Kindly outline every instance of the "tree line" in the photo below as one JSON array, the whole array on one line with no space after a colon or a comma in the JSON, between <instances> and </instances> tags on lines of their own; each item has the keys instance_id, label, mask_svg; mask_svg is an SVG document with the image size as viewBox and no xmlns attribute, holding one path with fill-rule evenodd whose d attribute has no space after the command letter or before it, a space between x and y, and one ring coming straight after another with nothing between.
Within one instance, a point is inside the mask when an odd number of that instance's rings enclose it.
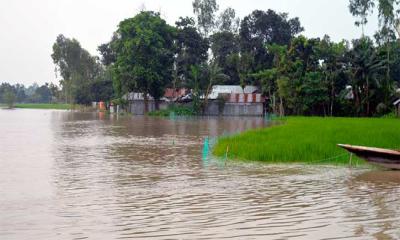
<instances>
[{"instance_id":1,"label":"tree line","mask_svg":"<svg viewBox=\"0 0 400 240\"><path fill-rule=\"evenodd\" d=\"M12 106L15 102L20 103L57 103L63 101L61 92L58 86L52 83L46 83L40 86L36 82L28 87L22 84L16 84L12 85L8 83L0 83L0 102Z\"/></svg>"},{"instance_id":2,"label":"tree line","mask_svg":"<svg viewBox=\"0 0 400 240\"><path fill-rule=\"evenodd\" d=\"M121 99L127 92L143 92L146 104L150 95L157 101L162 97L166 88L185 88L192 89L193 97L193 107L199 111L208 101L202 102L199 97L210 94L212 86L217 84L236 85L257 85L267 99L269 112L282 115L369 116L382 115L393 110L392 103L396 96L396 90L400 85L400 43L396 36L399 24L399 2L395 0L349 0L349 10L357 19L355 24L361 27L363 35L357 40L333 42L328 35L321 38L308 38L301 35L304 30L299 18L292 18L286 13L280 13L273 10L255 10L242 19L238 18L234 9L228 8L220 11L216 0L193 0L193 17L180 17L174 26L169 25L157 12L143 10L135 16L121 21L109 42L102 44L98 48L101 57L92 56L75 40L59 35L54 45L52 57L61 80L62 96L69 102L84 104L97 100ZM364 28L372 11L378 11L379 29L372 39L364 35Z\"/></svg>"}]
</instances>

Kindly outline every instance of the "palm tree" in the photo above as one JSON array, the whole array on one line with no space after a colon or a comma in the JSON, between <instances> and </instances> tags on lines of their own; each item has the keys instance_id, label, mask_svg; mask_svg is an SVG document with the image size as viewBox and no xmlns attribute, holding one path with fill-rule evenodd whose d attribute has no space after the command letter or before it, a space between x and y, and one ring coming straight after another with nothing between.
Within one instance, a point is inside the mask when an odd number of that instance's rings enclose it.
<instances>
[{"instance_id":1,"label":"palm tree","mask_svg":"<svg viewBox=\"0 0 400 240\"><path fill-rule=\"evenodd\" d=\"M360 39L353 42L354 46L350 54L351 73L352 77L353 85L352 83L356 102L356 107L358 108L358 112L362 112L365 105L365 115L370 116L371 82L378 88L383 84L384 78L381 71L385 69L386 60L380 57L374 47L371 39L365 37Z\"/></svg>"},{"instance_id":2,"label":"palm tree","mask_svg":"<svg viewBox=\"0 0 400 240\"><path fill-rule=\"evenodd\" d=\"M227 80L229 80L230 77L227 75L223 73L223 69L219 67L219 66L216 61L211 61L211 62L208 67L209 68L209 72L208 83L207 88L205 94L205 108L208 104L208 98L211 92L213 84L221 83Z\"/></svg>"}]
</instances>

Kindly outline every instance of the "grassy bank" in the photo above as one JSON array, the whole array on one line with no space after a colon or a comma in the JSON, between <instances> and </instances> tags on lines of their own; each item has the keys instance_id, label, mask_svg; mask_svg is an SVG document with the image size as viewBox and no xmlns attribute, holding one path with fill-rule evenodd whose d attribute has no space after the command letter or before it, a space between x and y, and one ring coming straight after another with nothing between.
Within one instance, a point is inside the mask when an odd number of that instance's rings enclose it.
<instances>
[{"instance_id":1,"label":"grassy bank","mask_svg":"<svg viewBox=\"0 0 400 240\"><path fill-rule=\"evenodd\" d=\"M235 136L220 139L214 149L214 154L221 157L225 156L227 147L229 147L228 157L243 160L262 161L272 163L335 163L339 164L344 163L348 163L349 157L344 150L340 149L336 145L340 143L398 149L400 148L400 119L394 119L339 118L321 118L291 117L286 119L279 125L270 128L254 130ZM333 158L337 156L341 157Z\"/></svg>"},{"instance_id":2,"label":"grassy bank","mask_svg":"<svg viewBox=\"0 0 400 240\"><path fill-rule=\"evenodd\" d=\"M27 109L46 109L63 110L68 110L72 109L72 105L68 104L15 104L14 108Z\"/></svg>"}]
</instances>

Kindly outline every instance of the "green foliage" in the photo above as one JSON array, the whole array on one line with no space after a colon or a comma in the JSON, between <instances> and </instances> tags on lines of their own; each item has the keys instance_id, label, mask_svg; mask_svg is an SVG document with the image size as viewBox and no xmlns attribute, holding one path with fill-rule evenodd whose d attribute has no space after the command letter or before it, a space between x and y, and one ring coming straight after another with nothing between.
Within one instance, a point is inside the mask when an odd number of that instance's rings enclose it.
<instances>
[{"instance_id":1,"label":"green foliage","mask_svg":"<svg viewBox=\"0 0 400 240\"><path fill-rule=\"evenodd\" d=\"M46 83L40 86L35 83L28 87L20 84L11 85L7 83L2 83L0 86L0 102L4 101L4 94L7 92L12 92L15 97L14 102L19 103L47 103L61 101L60 91L57 85Z\"/></svg>"},{"instance_id":2,"label":"green foliage","mask_svg":"<svg viewBox=\"0 0 400 240\"><path fill-rule=\"evenodd\" d=\"M289 19L287 13L278 13L270 9L267 11L255 10L249 15L245 17L241 23L240 34L240 42L242 51L243 51L253 56L254 61L249 65L251 65L250 69L255 72L270 68L273 64L273 54L270 54L265 47L265 45L273 44L282 45L288 45L293 37L304 30L301 26L299 19L295 18Z\"/></svg>"},{"instance_id":3,"label":"green foliage","mask_svg":"<svg viewBox=\"0 0 400 240\"><path fill-rule=\"evenodd\" d=\"M91 96L90 86L92 82L96 81L96 80L104 70L100 63L98 62L98 58L91 56L89 52L82 48L79 42L75 39L69 39L62 35L59 35L56 40L53 46L53 52L52 57L53 61L56 66L56 73L59 73L62 78L60 82L63 89L63 92L68 103L88 104L92 101Z\"/></svg>"},{"instance_id":4,"label":"green foliage","mask_svg":"<svg viewBox=\"0 0 400 240\"><path fill-rule=\"evenodd\" d=\"M173 67L174 44L175 29L167 24L158 13L150 12L142 12L132 18L126 19L120 23L117 32L118 38L112 43L112 48L116 55L116 61L113 66L114 78L116 90L119 97L128 92L137 91L144 93L145 95L149 94L157 100L163 96L165 87L171 82Z\"/></svg>"},{"instance_id":5,"label":"green foliage","mask_svg":"<svg viewBox=\"0 0 400 240\"><path fill-rule=\"evenodd\" d=\"M89 88L91 97L91 101L99 102L102 101L108 101L113 98L114 94L114 90L112 77L112 73L110 67L107 67L104 72L103 70L96 79L90 83Z\"/></svg>"},{"instance_id":6,"label":"green foliage","mask_svg":"<svg viewBox=\"0 0 400 240\"><path fill-rule=\"evenodd\" d=\"M3 97L3 101L7 106L8 108L12 108L14 107L15 99L16 101L16 96L14 92L10 90L8 90L4 92Z\"/></svg>"},{"instance_id":7,"label":"green foliage","mask_svg":"<svg viewBox=\"0 0 400 240\"><path fill-rule=\"evenodd\" d=\"M371 110L376 108L380 102L379 100L384 101L385 95L387 95L387 88L383 87L385 84L385 69L386 59L379 54L373 45L373 41L368 38L362 38L362 39L353 41L353 48L349 55L353 64L350 70L351 72L351 78L355 96L355 105L357 114L361 115L370 116ZM374 89L380 89L380 92L374 91ZM387 103L383 101L383 103L387 105ZM381 93L381 95L377 94Z\"/></svg>"},{"instance_id":8,"label":"green foliage","mask_svg":"<svg viewBox=\"0 0 400 240\"><path fill-rule=\"evenodd\" d=\"M352 15L360 18L355 23L356 26L362 26L363 36L364 34L364 28L365 26L368 22L368 18L367 18L370 13L372 13L375 4L374 0L350 0L349 9Z\"/></svg>"},{"instance_id":9,"label":"green foliage","mask_svg":"<svg viewBox=\"0 0 400 240\"><path fill-rule=\"evenodd\" d=\"M399 119L373 119L361 118L357 119L349 118L319 118L289 117L283 122L273 127L251 131L235 136L223 138L219 141L214 150L214 154L221 157L226 153L227 146L229 146L229 157L242 160L261 161L272 163L281 163L290 162L327 164L338 163L348 164L349 155L346 155L346 151L337 147L337 144L347 144L378 147L395 149L399 149L400 137ZM337 156L341 158L329 159Z\"/></svg>"},{"instance_id":10,"label":"green foliage","mask_svg":"<svg viewBox=\"0 0 400 240\"><path fill-rule=\"evenodd\" d=\"M15 104L15 108L28 109L46 109L63 110L68 110L73 109L73 106L69 104L49 104L37 103L35 104Z\"/></svg>"},{"instance_id":11,"label":"green foliage","mask_svg":"<svg viewBox=\"0 0 400 240\"><path fill-rule=\"evenodd\" d=\"M177 28L176 43L176 55L175 62L176 66L174 84L175 88L186 87L190 87L191 83L191 67L204 64L207 61L208 57L209 41L201 36L197 31L194 24L194 20L191 18L181 18L176 24Z\"/></svg>"},{"instance_id":12,"label":"green foliage","mask_svg":"<svg viewBox=\"0 0 400 240\"><path fill-rule=\"evenodd\" d=\"M128 101L126 99L122 98L116 98L118 99L114 99L110 102L114 103L112 104L116 106L119 105L123 107L129 106L128 105Z\"/></svg>"},{"instance_id":13,"label":"green foliage","mask_svg":"<svg viewBox=\"0 0 400 240\"><path fill-rule=\"evenodd\" d=\"M240 18L237 18L236 15L236 11L233 9L229 7L228 8L221 12L221 13L217 21L216 20L216 24L220 32L224 32L237 33L240 26Z\"/></svg>"},{"instance_id":14,"label":"green foliage","mask_svg":"<svg viewBox=\"0 0 400 240\"><path fill-rule=\"evenodd\" d=\"M218 11L219 6L218 5L216 1L217 0L194 0L192 4L193 6L193 11L197 18L197 21L199 32L201 32L204 37L208 37L209 33L214 29L215 25L215 12Z\"/></svg>"},{"instance_id":15,"label":"green foliage","mask_svg":"<svg viewBox=\"0 0 400 240\"><path fill-rule=\"evenodd\" d=\"M231 77L222 84L229 85L240 85L240 79L239 73L240 53L239 38L236 34L226 31L218 32L214 34L210 37L211 45L211 49L213 54L214 60L222 70L222 72Z\"/></svg>"},{"instance_id":16,"label":"green foliage","mask_svg":"<svg viewBox=\"0 0 400 240\"><path fill-rule=\"evenodd\" d=\"M175 105L173 105L164 110L160 110L151 112L148 113L148 116L161 117L167 117L172 115L170 114L174 114L176 116L193 116L197 114L197 112L192 108L194 107L190 107Z\"/></svg>"},{"instance_id":17,"label":"green foliage","mask_svg":"<svg viewBox=\"0 0 400 240\"><path fill-rule=\"evenodd\" d=\"M220 95L219 97L218 95L217 101L219 114L221 114L225 111L224 110L226 104L226 100L227 101L225 97Z\"/></svg>"}]
</instances>

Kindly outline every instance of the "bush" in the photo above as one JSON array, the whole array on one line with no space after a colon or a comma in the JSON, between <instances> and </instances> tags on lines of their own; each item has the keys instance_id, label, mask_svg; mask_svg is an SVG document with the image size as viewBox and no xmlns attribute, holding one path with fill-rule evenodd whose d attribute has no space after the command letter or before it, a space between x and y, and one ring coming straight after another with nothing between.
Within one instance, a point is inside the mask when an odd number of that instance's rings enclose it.
<instances>
[{"instance_id":1,"label":"bush","mask_svg":"<svg viewBox=\"0 0 400 240\"><path fill-rule=\"evenodd\" d=\"M155 111L148 113L149 116L163 117L167 117L171 115L171 114L175 114L177 116L191 116L196 115L196 113L192 107L181 106L171 105L173 106L169 106L167 109L163 110Z\"/></svg>"}]
</instances>

